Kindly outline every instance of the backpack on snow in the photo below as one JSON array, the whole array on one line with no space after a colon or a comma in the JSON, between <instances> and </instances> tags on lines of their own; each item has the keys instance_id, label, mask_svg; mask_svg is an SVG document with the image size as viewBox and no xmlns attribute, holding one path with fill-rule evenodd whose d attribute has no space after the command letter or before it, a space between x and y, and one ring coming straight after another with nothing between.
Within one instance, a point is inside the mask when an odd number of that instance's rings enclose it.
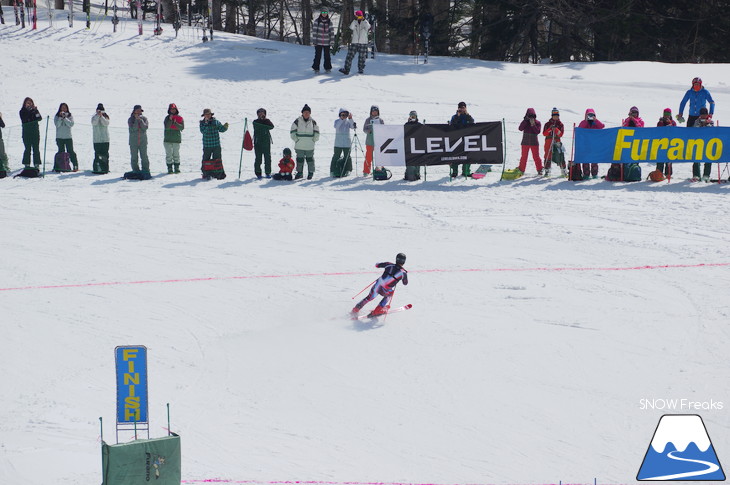
<instances>
[{"instance_id":1,"label":"backpack on snow","mask_svg":"<svg viewBox=\"0 0 730 485\"><path fill-rule=\"evenodd\" d=\"M220 180L225 179L226 177L221 158L212 160L203 161L202 166L202 170L203 178L207 179L214 178Z\"/></svg>"},{"instance_id":2,"label":"backpack on snow","mask_svg":"<svg viewBox=\"0 0 730 485\"><path fill-rule=\"evenodd\" d=\"M623 164L612 164L609 168L605 177L605 181L622 181L622 176Z\"/></svg>"},{"instance_id":3,"label":"backpack on snow","mask_svg":"<svg viewBox=\"0 0 730 485\"><path fill-rule=\"evenodd\" d=\"M129 180L150 180L152 177L149 171L138 170L135 170L124 173L123 178Z\"/></svg>"},{"instance_id":4,"label":"backpack on snow","mask_svg":"<svg viewBox=\"0 0 730 485\"><path fill-rule=\"evenodd\" d=\"M665 180L666 178L664 174L662 172L658 170L654 170L648 174L648 180L652 181L653 182L660 182Z\"/></svg>"},{"instance_id":5,"label":"backpack on snow","mask_svg":"<svg viewBox=\"0 0 730 485\"><path fill-rule=\"evenodd\" d=\"M413 181L420 180L420 166L406 166L406 172L405 170L404 180L409 181Z\"/></svg>"},{"instance_id":6,"label":"backpack on snow","mask_svg":"<svg viewBox=\"0 0 730 485\"><path fill-rule=\"evenodd\" d=\"M335 162L334 167L333 176L337 178L346 176L349 172L346 171L346 164L347 160L343 157L341 157Z\"/></svg>"},{"instance_id":7,"label":"backpack on snow","mask_svg":"<svg viewBox=\"0 0 730 485\"><path fill-rule=\"evenodd\" d=\"M13 177L14 178L20 177L29 178L35 178L40 177L40 172L38 168L32 167L25 167L21 172Z\"/></svg>"},{"instance_id":8,"label":"backpack on snow","mask_svg":"<svg viewBox=\"0 0 730 485\"><path fill-rule=\"evenodd\" d=\"M583 179L582 168L580 164L571 162L571 164L568 170L568 179L571 181L582 181Z\"/></svg>"},{"instance_id":9,"label":"backpack on snow","mask_svg":"<svg viewBox=\"0 0 730 485\"><path fill-rule=\"evenodd\" d=\"M70 154L67 152L57 152L54 157L54 164L53 171L58 173L59 172L71 172Z\"/></svg>"},{"instance_id":10,"label":"backpack on snow","mask_svg":"<svg viewBox=\"0 0 730 485\"><path fill-rule=\"evenodd\" d=\"M377 166L373 168L373 179L380 181L389 180L392 176L391 171L382 166Z\"/></svg>"},{"instance_id":11,"label":"backpack on snow","mask_svg":"<svg viewBox=\"0 0 730 485\"><path fill-rule=\"evenodd\" d=\"M641 172L641 168L638 163L632 163L627 165L624 169L624 182L630 182L641 181L642 179Z\"/></svg>"}]
</instances>

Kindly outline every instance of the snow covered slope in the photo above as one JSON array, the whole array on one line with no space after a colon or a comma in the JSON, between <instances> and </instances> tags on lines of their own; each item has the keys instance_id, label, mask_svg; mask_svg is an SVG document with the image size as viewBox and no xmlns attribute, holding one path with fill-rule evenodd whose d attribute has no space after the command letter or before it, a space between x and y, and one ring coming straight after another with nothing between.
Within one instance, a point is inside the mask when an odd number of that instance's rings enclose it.
<instances>
[{"instance_id":1,"label":"snow covered slope","mask_svg":"<svg viewBox=\"0 0 730 485\"><path fill-rule=\"evenodd\" d=\"M218 478L235 482L312 481L317 482L482 483L633 482L662 410L641 408L641 399L675 398L725 402L724 409L700 411L721 462L730 462L728 369L730 261L727 185L686 183L688 165L671 184L584 182L527 178L506 184L490 173L485 179L449 182L447 168L429 169L426 181L381 183L360 177L326 178L333 139L332 123L342 105L353 112L359 127L374 103L388 123L402 123L413 108L428 122L444 122L463 99L478 122L506 118L509 166L515 166L520 138L517 126L527 107L535 107L541 120L557 105L566 124L578 123L589 106L611 127L635 104L649 122L667 105L675 110L691 78L700 74L715 98L720 123L730 102L727 65L670 65L651 63L608 63L535 66L431 57L429 65L415 65L411 57L383 55L367 64L365 76L310 75L312 48L216 33L216 41L202 45L190 29L175 39L169 25L162 36L137 36L134 24L122 23L114 35L108 19L70 29L57 21L53 29L42 18L37 32L2 25L4 138L13 169L19 169L22 150L17 112L25 95L33 97L45 117L66 101L77 121L73 135L82 170L91 168L91 116L97 103L104 103L112 119L112 173L101 177L79 172L32 180L0 179L2 254L0 261L1 361L4 389L0 396L0 483L29 485L98 483L100 479L99 416L104 417L104 439L114 443L115 380L113 348L118 345L141 344L149 347L151 435L165 434L165 403L171 403L172 429L183 436L183 474L188 484ZM236 177L245 118L264 105L273 122L274 158L289 144L288 128L306 102L322 128L315 180L293 184L253 179L252 154L245 152L242 178ZM188 123L183 135L183 173L136 183L119 179L129 165L125 122L134 104L141 104L150 120L150 152L154 174L163 172L162 121L169 102L175 102ZM371 326L346 319L355 294L378 276L374 263L392 258L405 251L412 284L397 289L394 304L413 303L414 308ZM206 106L232 126L222 137L228 179L206 182L199 180L200 138L195 122Z\"/></svg>"}]
</instances>

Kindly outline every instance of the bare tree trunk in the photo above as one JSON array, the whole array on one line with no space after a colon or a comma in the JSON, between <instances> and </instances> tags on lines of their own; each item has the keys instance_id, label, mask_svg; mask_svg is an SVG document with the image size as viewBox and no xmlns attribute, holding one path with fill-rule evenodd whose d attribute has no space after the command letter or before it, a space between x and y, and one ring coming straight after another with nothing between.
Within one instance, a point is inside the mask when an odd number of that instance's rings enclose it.
<instances>
[{"instance_id":1,"label":"bare tree trunk","mask_svg":"<svg viewBox=\"0 0 730 485\"><path fill-rule=\"evenodd\" d=\"M302 14L302 31L303 45L311 45L311 36L312 14L312 9L311 0L301 0Z\"/></svg>"},{"instance_id":2,"label":"bare tree trunk","mask_svg":"<svg viewBox=\"0 0 730 485\"><path fill-rule=\"evenodd\" d=\"M160 0L162 9L162 17L164 22L171 23L174 21L174 6L172 0Z\"/></svg>"},{"instance_id":3,"label":"bare tree trunk","mask_svg":"<svg viewBox=\"0 0 730 485\"><path fill-rule=\"evenodd\" d=\"M378 33L376 38L375 36L376 50L381 52L390 51L387 49L389 33L391 29L389 27L389 17L388 0L376 0L374 7L370 11L375 14L377 24L374 33ZM391 0L392 4L397 5L397 0Z\"/></svg>"},{"instance_id":4,"label":"bare tree trunk","mask_svg":"<svg viewBox=\"0 0 730 485\"><path fill-rule=\"evenodd\" d=\"M234 2L230 2L225 4L225 31L232 33L238 33L238 27L237 16L238 10Z\"/></svg>"},{"instance_id":5,"label":"bare tree trunk","mask_svg":"<svg viewBox=\"0 0 730 485\"><path fill-rule=\"evenodd\" d=\"M284 16L285 4L285 0L280 0L279 17L279 40L282 41L284 40Z\"/></svg>"},{"instance_id":6,"label":"bare tree trunk","mask_svg":"<svg viewBox=\"0 0 730 485\"><path fill-rule=\"evenodd\" d=\"M223 30L222 19L222 0L212 0L212 9L211 16L212 26L214 30Z\"/></svg>"}]
</instances>

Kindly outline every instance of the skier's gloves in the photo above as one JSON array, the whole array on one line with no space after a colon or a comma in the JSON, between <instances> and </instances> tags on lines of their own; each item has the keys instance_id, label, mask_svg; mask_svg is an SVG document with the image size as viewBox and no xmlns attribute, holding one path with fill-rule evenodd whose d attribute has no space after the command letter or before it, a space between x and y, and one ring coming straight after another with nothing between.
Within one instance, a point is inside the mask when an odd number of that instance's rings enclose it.
<instances>
[{"instance_id":1,"label":"skier's gloves","mask_svg":"<svg viewBox=\"0 0 730 485\"><path fill-rule=\"evenodd\" d=\"M227 122L223 124L224 128L228 129L229 125L229 123Z\"/></svg>"},{"instance_id":2,"label":"skier's gloves","mask_svg":"<svg viewBox=\"0 0 730 485\"><path fill-rule=\"evenodd\" d=\"M680 113L676 115L676 119L681 123L684 123L685 121L685 120L682 113Z\"/></svg>"}]
</instances>

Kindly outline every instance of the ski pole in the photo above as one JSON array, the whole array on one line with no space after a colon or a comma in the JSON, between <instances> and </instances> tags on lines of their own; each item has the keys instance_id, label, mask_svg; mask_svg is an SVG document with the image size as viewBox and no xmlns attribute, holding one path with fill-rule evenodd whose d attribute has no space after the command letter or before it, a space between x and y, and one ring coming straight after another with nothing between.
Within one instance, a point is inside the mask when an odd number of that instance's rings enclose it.
<instances>
[{"instance_id":1,"label":"ski pole","mask_svg":"<svg viewBox=\"0 0 730 485\"><path fill-rule=\"evenodd\" d=\"M366 290L373 284L378 280L377 279L370 283L368 285L355 295L350 299L354 299Z\"/></svg>"},{"instance_id":2,"label":"ski pole","mask_svg":"<svg viewBox=\"0 0 730 485\"><path fill-rule=\"evenodd\" d=\"M45 176L46 162L46 154L47 142L48 128L49 122L49 118L47 115L46 122L46 126L44 144L43 165L43 177Z\"/></svg>"},{"instance_id":3,"label":"ski pole","mask_svg":"<svg viewBox=\"0 0 730 485\"><path fill-rule=\"evenodd\" d=\"M243 137L242 138L242 143L240 156L238 177L240 180L242 168L242 160L244 148L245 140L245 136L247 129L247 118L246 116L245 120Z\"/></svg>"}]
</instances>

